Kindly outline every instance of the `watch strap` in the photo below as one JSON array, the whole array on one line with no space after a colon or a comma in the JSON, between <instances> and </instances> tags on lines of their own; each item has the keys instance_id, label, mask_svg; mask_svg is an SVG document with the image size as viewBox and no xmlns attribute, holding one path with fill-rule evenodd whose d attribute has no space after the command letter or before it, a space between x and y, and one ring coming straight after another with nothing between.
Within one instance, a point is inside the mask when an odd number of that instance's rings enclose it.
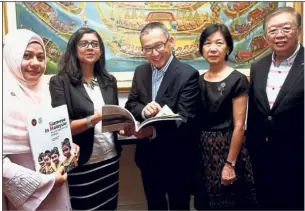
<instances>
[{"instance_id":1,"label":"watch strap","mask_svg":"<svg viewBox=\"0 0 305 211\"><path fill-rule=\"evenodd\" d=\"M92 116L88 116L87 118L86 116L86 121L88 129L89 128L93 128L94 126L92 122Z\"/></svg>"},{"instance_id":2,"label":"watch strap","mask_svg":"<svg viewBox=\"0 0 305 211\"><path fill-rule=\"evenodd\" d=\"M230 162L226 160L225 163L231 166L231 167L235 167L236 164L232 162Z\"/></svg>"}]
</instances>

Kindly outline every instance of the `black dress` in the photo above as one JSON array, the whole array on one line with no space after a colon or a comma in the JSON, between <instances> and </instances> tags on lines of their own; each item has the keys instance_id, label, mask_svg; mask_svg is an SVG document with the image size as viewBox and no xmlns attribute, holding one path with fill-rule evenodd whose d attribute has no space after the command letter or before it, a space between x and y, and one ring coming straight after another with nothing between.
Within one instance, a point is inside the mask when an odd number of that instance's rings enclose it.
<instances>
[{"instance_id":1,"label":"black dress","mask_svg":"<svg viewBox=\"0 0 305 211\"><path fill-rule=\"evenodd\" d=\"M252 168L248 152L243 143L236 164L235 168L237 179L232 185L226 186L221 185L221 175L230 147L233 130L233 106L232 99L248 92L248 88L249 84L246 76L235 70L226 78L219 82L209 82L204 79L204 74L200 78L201 104L201 136L200 140L201 156L201 162L199 168L195 194L195 206L197 210L212 209L236 209L253 208L256 203L256 198Z\"/></svg>"}]
</instances>

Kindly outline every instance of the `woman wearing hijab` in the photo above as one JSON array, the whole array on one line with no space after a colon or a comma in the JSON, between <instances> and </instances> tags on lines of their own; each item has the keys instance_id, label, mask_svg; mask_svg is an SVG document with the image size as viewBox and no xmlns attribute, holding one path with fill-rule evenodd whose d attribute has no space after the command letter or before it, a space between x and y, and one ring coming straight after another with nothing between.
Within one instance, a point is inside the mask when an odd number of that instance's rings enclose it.
<instances>
[{"instance_id":1,"label":"woman wearing hijab","mask_svg":"<svg viewBox=\"0 0 305 211\"><path fill-rule=\"evenodd\" d=\"M23 29L20 29L9 33L4 39L3 54L3 153L3 210L71 210L69 197L66 184L67 175L64 171L64 166L52 174L46 175L39 173L34 170L34 163L30 145L27 127L26 115L37 112L42 108L51 107L50 95L48 91L47 83L43 81L43 75L46 69L46 53L43 41L38 35L31 31Z\"/></svg>"}]
</instances>

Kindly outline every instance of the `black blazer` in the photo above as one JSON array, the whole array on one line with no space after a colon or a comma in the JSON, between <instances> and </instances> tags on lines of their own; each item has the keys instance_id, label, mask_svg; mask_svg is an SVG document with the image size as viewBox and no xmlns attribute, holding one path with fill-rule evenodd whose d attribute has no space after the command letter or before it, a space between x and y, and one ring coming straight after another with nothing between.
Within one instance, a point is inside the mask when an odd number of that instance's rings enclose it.
<instances>
[{"instance_id":1,"label":"black blazer","mask_svg":"<svg viewBox=\"0 0 305 211\"><path fill-rule=\"evenodd\" d=\"M280 91L272 108L270 109L266 92L267 77L272 60L272 55L269 55L251 65L248 112L247 129L247 145L252 152L251 155L255 160L261 159L265 162L272 162L280 164L281 166L296 164L304 163L304 77L304 49L302 45L299 51L287 77Z\"/></svg>"},{"instance_id":2,"label":"black blazer","mask_svg":"<svg viewBox=\"0 0 305 211\"><path fill-rule=\"evenodd\" d=\"M52 101L52 106L55 107L65 104L67 104L70 121L85 118L90 115L94 115L94 106L82 83L76 85L72 84L70 79L67 74L62 74L54 76L50 79L50 83L49 87L51 95ZM94 137L94 128L91 128L80 134L73 136L73 142L80 146L80 156L78 161L80 165L86 163L89 159L91 155L93 147ZM100 87L105 104L111 104L118 105L118 97L117 86L115 78L112 76L114 80L112 85L105 82L101 75L97 75L98 82ZM121 148L117 141L117 135L118 134L114 133L115 142L118 153L120 154Z\"/></svg>"},{"instance_id":3,"label":"black blazer","mask_svg":"<svg viewBox=\"0 0 305 211\"><path fill-rule=\"evenodd\" d=\"M195 124L195 118L197 110L199 93L199 72L189 65L180 62L174 57L165 74L157 94L155 101L160 104L160 106L168 105L174 113L178 113L186 119L186 123L166 122L161 122L156 125L156 131L157 135L155 140L139 141L137 145L136 155L135 159L138 166L144 165L147 159L152 159L156 162L161 161L165 164L168 161L180 162L178 160L185 157L184 161L191 157L195 146L196 140L192 138ZM135 117L137 121L142 122L141 112L146 105L152 101L152 73L151 64L147 63L136 68L133 79L131 91L128 97L128 100L125 106Z\"/></svg>"}]
</instances>

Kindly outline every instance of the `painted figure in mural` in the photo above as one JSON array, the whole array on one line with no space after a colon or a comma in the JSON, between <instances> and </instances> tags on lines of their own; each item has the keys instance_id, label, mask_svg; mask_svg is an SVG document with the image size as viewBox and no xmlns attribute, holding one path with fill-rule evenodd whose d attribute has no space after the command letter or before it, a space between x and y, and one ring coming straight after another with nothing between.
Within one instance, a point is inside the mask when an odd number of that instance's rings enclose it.
<instances>
[{"instance_id":1,"label":"painted figure in mural","mask_svg":"<svg viewBox=\"0 0 305 211\"><path fill-rule=\"evenodd\" d=\"M154 127L148 127L143 129L136 133L131 128L127 135L134 135L138 138L145 139L137 144L135 159L136 164L141 169L142 180L149 210L189 210L190 206L191 184L194 180L195 163L196 155L196 139L195 120L197 108L199 88L198 85L199 74L197 70L190 66L179 61L176 57L172 55L172 50L174 43L174 38L169 34L168 30L162 23L156 22L151 22L142 29L140 35L140 41L142 46L142 50L148 62L136 68L132 83L132 87L125 107L135 116L136 120L142 122L146 119L155 116L165 104L174 112L185 118L185 122L173 122L165 121Z\"/></svg>"},{"instance_id":2,"label":"painted figure in mural","mask_svg":"<svg viewBox=\"0 0 305 211\"><path fill-rule=\"evenodd\" d=\"M65 174L63 167L52 174L46 175L36 172L28 136L26 116L30 113L34 113L43 108L50 107L50 95L47 87L43 80L43 75L46 69L46 54L43 40L38 35L31 31L23 29L9 32L4 38L3 57L3 88L3 177L3 202L2 200L3 210L71 210L68 192L66 185L67 174ZM39 159L43 169L45 168L46 164L42 162L44 153L42 153Z\"/></svg>"},{"instance_id":3,"label":"painted figure in mural","mask_svg":"<svg viewBox=\"0 0 305 211\"><path fill-rule=\"evenodd\" d=\"M96 31L87 26L77 30L71 37L68 43L67 48L59 65L59 73L50 79L50 89L53 108L67 103L73 138L73 142L77 143L81 149L81 153L78 160L78 167L68 173L68 182L72 208L78 210L117 210L119 175L119 160L121 148L117 140L117 134L112 132L104 133L101 130L101 107L106 104L118 105L118 92L116 79L105 70L105 49L103 40ZM72 157L69 153L70 146L63 144L64 155ZM67 168L70 165L67 159ZM108 179L102 179L104 177Z\"/></svg>"},{"instance_id":4,"label":"painted figure in mural","mask_svg":"<svg viewBox=\"0 0 305 211\"><path fill-rule=\"evenodd\" d=\"M211 24L202 33L200 38L199 51L209 64L209 68L207 72L200 76L200 94L201 98L200 115L200 123L201 127L200 144L201 153L198 171L195 195L195 207L200 210L219 209L233 209L250 208L256 205L256 199L253 175L249 154L244 143L245 123L248 93L248 80L246 76L226 64L228 58L233 49L233 41L230 33L227 27L223 24Z\"/></svg>"},{"instance_id":5,"label":"painted figure in mural","mask_svg":"<svg viewBox=\"0 0 305 211\"><path fill-rule=\"evenodd\" d=\"M275 10L268 15L264 22L265 37L273 53L252 64L251 63L250 83L247 128L247 143L253 163L254 177L256 182L258 201L261 209L282 209L291 210L304 209L304 48L298 41L298 37L302 31L301 22L302 18L293 8L287 7L283 7Z\"/></svg>"}]
</instances>

